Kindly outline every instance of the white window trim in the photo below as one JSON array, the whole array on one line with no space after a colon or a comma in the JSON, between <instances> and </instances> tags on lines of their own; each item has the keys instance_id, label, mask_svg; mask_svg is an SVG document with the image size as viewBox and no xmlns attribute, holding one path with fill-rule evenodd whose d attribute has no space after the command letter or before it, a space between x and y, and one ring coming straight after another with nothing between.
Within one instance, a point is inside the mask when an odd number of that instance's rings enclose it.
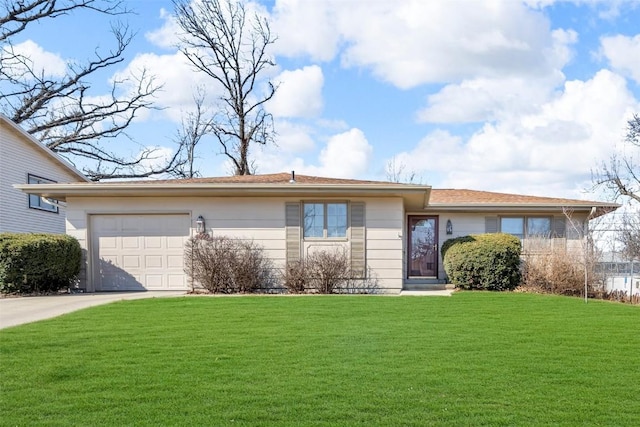
<instances>
[{"instance_id":1,"label":"white window trim","mask_svg":"<svg viewBox=\"0 0 640 427\"><path fill-rule=\"evenodd\" d=\"M28 205L29 209L30 209L57 214L59 214L59 209L57 205L53 204L46 204L51 207L43 206L44 202L42 197L28 193L27 197ZM58 183L56 181L33 174L27 173L27 184L41 184ZM35 198L37 197L38 205L32 204L32 197Z\"/></svg>"},{"instance_id":2,"label":"white window trim","mask_svg":"<svg viewBox=\"0 0 640 427\"><path fill-rule=\"evenodd\" d=\"M350 205L348 201L344 200L303 200L301 203L301 222L302 236L303 240L311 241L315 240L328 241L348 241L350 225ZM344 204L346 208L346 219L345 236L334 236L330 237L328 236L327 213L327 204ZM306 204L323 204L323 236L305 236L305 221L304 214Z\"/></svg>"}]
</instances>

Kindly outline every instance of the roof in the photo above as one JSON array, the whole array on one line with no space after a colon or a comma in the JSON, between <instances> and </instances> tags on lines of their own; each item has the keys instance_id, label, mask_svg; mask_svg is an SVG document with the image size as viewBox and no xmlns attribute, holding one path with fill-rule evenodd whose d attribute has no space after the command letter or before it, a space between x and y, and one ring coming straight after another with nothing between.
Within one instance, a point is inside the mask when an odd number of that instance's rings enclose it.
<instances>
[{"instance_id":1,"label":"roof","mask_svg":"<svg viewBox=\"0 0 640 427\"><path fill-rule=\"evenodd\" d=\"M152 185L173 183L184 184L284 184L288 184L292 183L292 178L295 183L306 184L317 184L321 185L328 184L355 184L359 185L364 184L376 184L386 186L392 183L385 181L375 181L311 176L285 172L281 173L252 175L240 175L217 177L213 177L182 179L150 180L128 181L120 181L126 184L154 184Z\"/></svg>"},{"instance_id":2,"label":"roof","mask_svg":"<svg viewBox=\"0 0 640 427\"><path fill-rule=\"evenodd\" d=\"M592 215L599 216L617 209L620 205L615 203L585 200L563 198L545 197L493 192L462 189L432 189L429 204L429 208L435 208L453 210L465 210L471 208L475 210L479 208L488 209L549 209L554 208L558 209L567 208L577 210L589 210L596 208Z\"/></svg>"},{"instance_id":3,"label":"roof","mask_svg":"<svg viewBox=\"0 0 640 427\"><path fill-rule=\"evenodd\" d=\"M15 185L21 190L65 201L68 196L87 197L91 196L104 197L129 196L148 197L157 196L180 197L212 197L249 197L281 196L286 197L402 197L406 210L421 211L427 210L466 211L498 210L515 212L526 211L554 211L561 212L566 208L588 213L595 208L593 215L598 216L617 209L620 205L612 203L571 199L532 196L461 189L433 189L427 185L409 184L362 180L320 177L295 174L293 172L270 174L182 179L150 180L59 184L43 184Z\"/></svg>"},{"instance_id":4,"label":"roof","mask_svg":"<svg viewBox=\"0 0 640 427\"><path fill-rule=\"evenodd\" d=\"M4 115L0 113L0 123L4 123L21 135L24 139L30 143L43 153L43 154L51 159L56 163L77 177L80 181L89 182L88 178L71 164L63 158L54 152L41 142L27 132L20 126Z\"/></svg>"},{"instance_id":5,"label":"roof","mask_svg":"<svg viewBox=\"0 0 640 427\"><path fill-rule=\"evenodd\" d=\"M273 174L184 179L102 182L58 184L19 184L13 186L25 192L64 201L69 197L240 197L286 197L309 198L338 197L342 198L363 197L401 197L406 210L423 210L428 201L431 187L427 185L407 184L378 181L370 181L308 176L295 174L295 180L290 173Z\"/></svg>"}]
</instances>

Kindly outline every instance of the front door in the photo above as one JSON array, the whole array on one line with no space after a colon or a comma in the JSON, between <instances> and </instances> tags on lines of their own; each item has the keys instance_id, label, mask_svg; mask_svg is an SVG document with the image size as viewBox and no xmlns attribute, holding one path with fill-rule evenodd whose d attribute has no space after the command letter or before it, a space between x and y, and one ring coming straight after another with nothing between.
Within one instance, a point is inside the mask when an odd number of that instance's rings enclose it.
<instances>
[{"instance_id":1,"label":"front door","mask_svg":"<svg viewBox=\"0 0 640 427\"><path fill-rule=\"evenodd\" d=\"M408 234L408 277L437 277L438 251L438 218L433 216L410 216L408 223L409 227Z\"/></svg>"}]
</instances>

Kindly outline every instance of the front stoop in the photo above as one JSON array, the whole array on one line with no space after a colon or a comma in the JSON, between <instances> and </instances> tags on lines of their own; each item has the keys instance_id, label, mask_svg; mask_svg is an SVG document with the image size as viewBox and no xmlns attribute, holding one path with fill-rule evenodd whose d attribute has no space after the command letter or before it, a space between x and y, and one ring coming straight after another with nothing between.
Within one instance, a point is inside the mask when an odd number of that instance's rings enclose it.
<instances>
[{"instance_id":1,"label":"front stoop","mask_svg":"<svg viewBox=\"0 0 640 427\"><path fill-rule=\"evenodd\" d=\"M401 295L451 295L456 286L446 283L446 281L437 279L405 279L401 293Z\"/></svg>"}]
</instances>

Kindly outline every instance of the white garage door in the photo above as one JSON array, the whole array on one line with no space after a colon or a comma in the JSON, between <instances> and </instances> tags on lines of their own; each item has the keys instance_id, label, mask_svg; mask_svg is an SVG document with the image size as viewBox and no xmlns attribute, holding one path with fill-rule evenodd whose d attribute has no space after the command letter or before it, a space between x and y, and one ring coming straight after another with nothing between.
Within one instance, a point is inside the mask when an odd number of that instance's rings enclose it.
<instances>
[{"instance_id":1,"label":"white garage door","mask_svg":"<svg viewBox=\"0 0 640 427\"><path fill-rule=\"evenodd\" d=\"M187 289L187 281L183 269L183 261L184 245L189 236L190 226L190 215L173 214L171 215L91 215L92 259L93 282L96 291L145 290L170 290Z\"/></svg>"}]
</instances>

